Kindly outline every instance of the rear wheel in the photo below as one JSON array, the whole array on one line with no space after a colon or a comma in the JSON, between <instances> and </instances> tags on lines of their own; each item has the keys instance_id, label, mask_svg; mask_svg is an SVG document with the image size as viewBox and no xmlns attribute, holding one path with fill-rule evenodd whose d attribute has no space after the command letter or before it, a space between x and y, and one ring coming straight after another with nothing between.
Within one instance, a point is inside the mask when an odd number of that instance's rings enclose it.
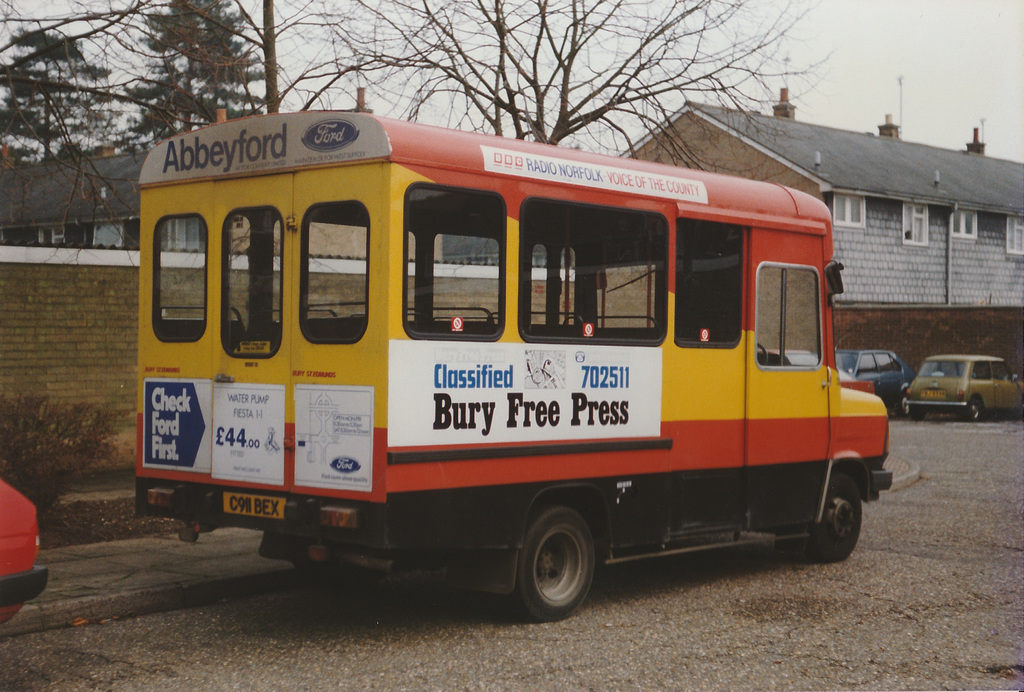
<instances>
[{"instance_id":1,"label":"rear wheel","mask_svg":"<svg viewBox=\"0 0 1024 692\"><path fill-rule=\"evenodd\" d=\"M964 415L965 420L973 422L979 421L984 416L985 409L983 401L978 397L972 397L968 403Z\"/></svg>"},{"instance_id":2,"label":"rear wheel","mask_svg":"<svg viewBox=\"0 0 1024 692\"><path fill-rule=\"evenodd\" d=\"M851 477L843 473L835 473L830 480L822 520L812 524L805 552L809 558L817 562L834 562L846 559L853 551L858 541L862 519L862 503L858 487Z\"/></svg>"},{"instance_id":3,"label":"rear wheel","mask_svg":"<svg viewBox=\"0 0 1024 692\"><path fill-rule=\"evenodd\" d=\"M526 613L537 621L555 621L567 617L579 607L589 591L595 568L595 553L592 535L588 525L578 513L566 507L557 506L545 509L534 518L526 532L517 567L517 593Z\"/></svg>"},{"instance_id":4,"label":"rear wheel","mask_svg":"<svg viewBox=\"0 0 1024 692\"><path fill-rule=\"evenodd\" d=\"M909 414L912 420L916 421L920 421L924 419L925 415L925 411L922 406L909 405Z\"/></svg>"}]
</instances>

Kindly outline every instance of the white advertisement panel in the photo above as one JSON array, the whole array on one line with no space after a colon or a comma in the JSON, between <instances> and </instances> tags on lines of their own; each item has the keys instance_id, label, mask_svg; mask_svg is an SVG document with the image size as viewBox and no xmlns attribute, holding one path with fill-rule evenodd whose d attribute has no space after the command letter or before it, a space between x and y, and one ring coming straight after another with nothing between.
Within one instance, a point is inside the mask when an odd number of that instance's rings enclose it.
<instances>
[{"instance_id":1,"label":"white advertisement panel","mask_svg":"<svg viewBox=\"0 0 1024 692\"><path fill-rule=\"evenodd\" d=\"M294 389L296 422L295 485L370 492L372 487L373 421L374 388L368 387L296 384Z\"/></svg>"},{"instance_id":2,"label":"white advertisement panel","mask_svg":"<svg viewBox=\"0 0 1024 692\"><path fill-rule=\"evenodd\" d=\"M143 467L206 473L210 473L211 464L212 381L207 379L145 378L144 385L143 439Z\"/></svg>"},{"instance_id":3,"label":"white advertisement panel","mask_svg":"<svg viewBox=\"0 0 1024 692\"><path fill-rule=\"evenodd\" d=\"M212 476L217 479L284 485L284 479L285 386L247 383L217 383L214 388Z\"/></svg>"},{"instance_id":4,"label":"white advertisement panel","mask_svg":"<svg viewBox=\"0 0 1024 692\"><path fill-rule=\"evenodd\" d=\"M648 195L668 199L708 204L708 195L704 182L660 173L652 173L621 167L581 162L555 157L481 145L481 151L484 158L484 169L489 172L505 174L538 181L568 183L617 192Z\"/></svg>"},{"instance_id":5,"label":"white advertisement panel","mask_svg":"<svg viewBox=\"0 0 1024 692\"><path fill-rule=\"evenodd\" d=\"M660 436L662 359L660 348L540 344L462 344L392 340L389 352L388 436L390 446L450 445L636 437Z\"/></svg>"}]
</instances>

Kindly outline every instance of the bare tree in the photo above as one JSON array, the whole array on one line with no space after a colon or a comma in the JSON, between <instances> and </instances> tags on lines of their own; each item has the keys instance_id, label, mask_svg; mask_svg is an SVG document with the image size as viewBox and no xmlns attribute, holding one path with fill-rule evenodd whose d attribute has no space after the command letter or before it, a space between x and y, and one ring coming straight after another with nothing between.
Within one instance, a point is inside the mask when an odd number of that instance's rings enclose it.
<instances>
[{"instance_id":1,"label":"bare tree","mask_svg":"<svg viewBox=\"0 0 1024 692\"><path fill-rule=\"evenodd\" d=\"M799 5L753 0L479 0L453 3L445 0L354 0L359 8L361 33L352 30L352 25L339 26L358 61L373 65L376 71L364 70L383 99L394 103L413 119L443 119L451 125L549 143L576 143L613 151L633 151L638 140L661 131L672 115L690 99L745 109L761 107L785 79L796 79L783 52L784 41L802 15Z\"/></svg>"}]
</instances>

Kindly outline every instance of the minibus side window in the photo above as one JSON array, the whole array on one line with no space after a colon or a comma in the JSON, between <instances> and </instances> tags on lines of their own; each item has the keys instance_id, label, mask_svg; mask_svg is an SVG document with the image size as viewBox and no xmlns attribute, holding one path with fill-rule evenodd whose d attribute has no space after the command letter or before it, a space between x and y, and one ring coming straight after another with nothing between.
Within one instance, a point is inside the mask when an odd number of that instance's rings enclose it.
<instances>
[{"instance_id":1,"label":"minibus side window","mask_svg":"<svg viewBox=\"0 0 1024 692\"><path fill-rule=\"evenodd\" d=\"M222 344L228 355L240 358L267 358L275 354L281 343L282 230L283 224L280 214L273 208L262 207L234 210L226 217L223 233L224 239L222 281L223 296L221 322Z\"/></svg>"},{"instance_id":2,"label":"minibus side window","mask_svg":"<svg viewBox=\"0 0 1024 692\"><path fill-rule=\"evenodd\" d=\"M689 219L678 219L677 226L675 299L675 338L677 343L688 347L701 346L720 347L739 344L742 328L741 322L743 286L743 231L739 226Z\"/></svg>"},{"instance_id":3,"label":"minibus side window","mask_svg":"<svg viewBox=\"0 0 1024 692\"><path fill-rule=\"evenodd\" d=\"M353 343L362 337L367 324L369 214L361 203L353 201L315 205L307 212L303 221L301 241L300 327L307 340L317 343Z\"/></svg>"},{"instance_id":4,"label":"minibus side window","mask_svg":"<svg viewBox=\"0 0 1024 692\"><path fill-rule=\"evenodd\" d=\"M206 331L207 278L207 230L204 220L198 215L164 217L156 225L154 237L154 258L152 319L154 332L158 339L167 342L193 342L199 340Z\"/></svg>"},{"instance_id":5,"label":"minibus side window","mask_svg":"<svg viewBox=\"0 0 1024 692\"><path fill-rule=\"evenodd\" d=\"M818 279L817 273L809 267L763 265L758 269L756 331L757 364L762 367L799 368L818 368L821 362L821 339Z\"/></svg>"},{"instance_id":6,"label":"minibus side window","mask_svg":"<svg viewBox=\"0 0 1024 692\"><path fill-rule=\"evenodd\" d=\"M505 228L506 213L503 199L494 193L429 185L412 185L406 194L405 213L405 263L407 273L404 285L405 327L410 336L417 338L496 340L501 334L504 326Z\"/></svg>"},{"instance_id":7,"label":"minibus side window","mask_svg":"<svg viewBox=\"0 0 1024 692\"><path fill-rule=\"evenodd\" d=\"M559 341L613 343L661 343L666 332L668 226L661 215L639 211L530 198L524 203L521 215L519 324L522 337L528 341Z\"/></svg>"}]
</instances>

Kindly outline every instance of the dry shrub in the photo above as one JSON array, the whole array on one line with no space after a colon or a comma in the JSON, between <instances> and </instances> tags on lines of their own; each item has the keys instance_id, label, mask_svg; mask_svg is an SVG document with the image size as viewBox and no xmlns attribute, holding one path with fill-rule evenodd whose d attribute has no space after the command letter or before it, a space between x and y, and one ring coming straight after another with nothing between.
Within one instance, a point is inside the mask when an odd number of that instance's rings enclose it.
<instances>
[{"instance_id":1,"label":"dry shrub","mask_svg":"<svg viewBox=\"0 0 1024 692\"><path fill-rule=\"evenodd\" d=\"M112 443L114 416L113 410L91 404L68 404L52 401L48 397L35 395L20 395L13 397L0 397L0 476L35 504L39 513L44 514L59 498L73 478L113 451Z\"/></svg>"}]
</instances>

